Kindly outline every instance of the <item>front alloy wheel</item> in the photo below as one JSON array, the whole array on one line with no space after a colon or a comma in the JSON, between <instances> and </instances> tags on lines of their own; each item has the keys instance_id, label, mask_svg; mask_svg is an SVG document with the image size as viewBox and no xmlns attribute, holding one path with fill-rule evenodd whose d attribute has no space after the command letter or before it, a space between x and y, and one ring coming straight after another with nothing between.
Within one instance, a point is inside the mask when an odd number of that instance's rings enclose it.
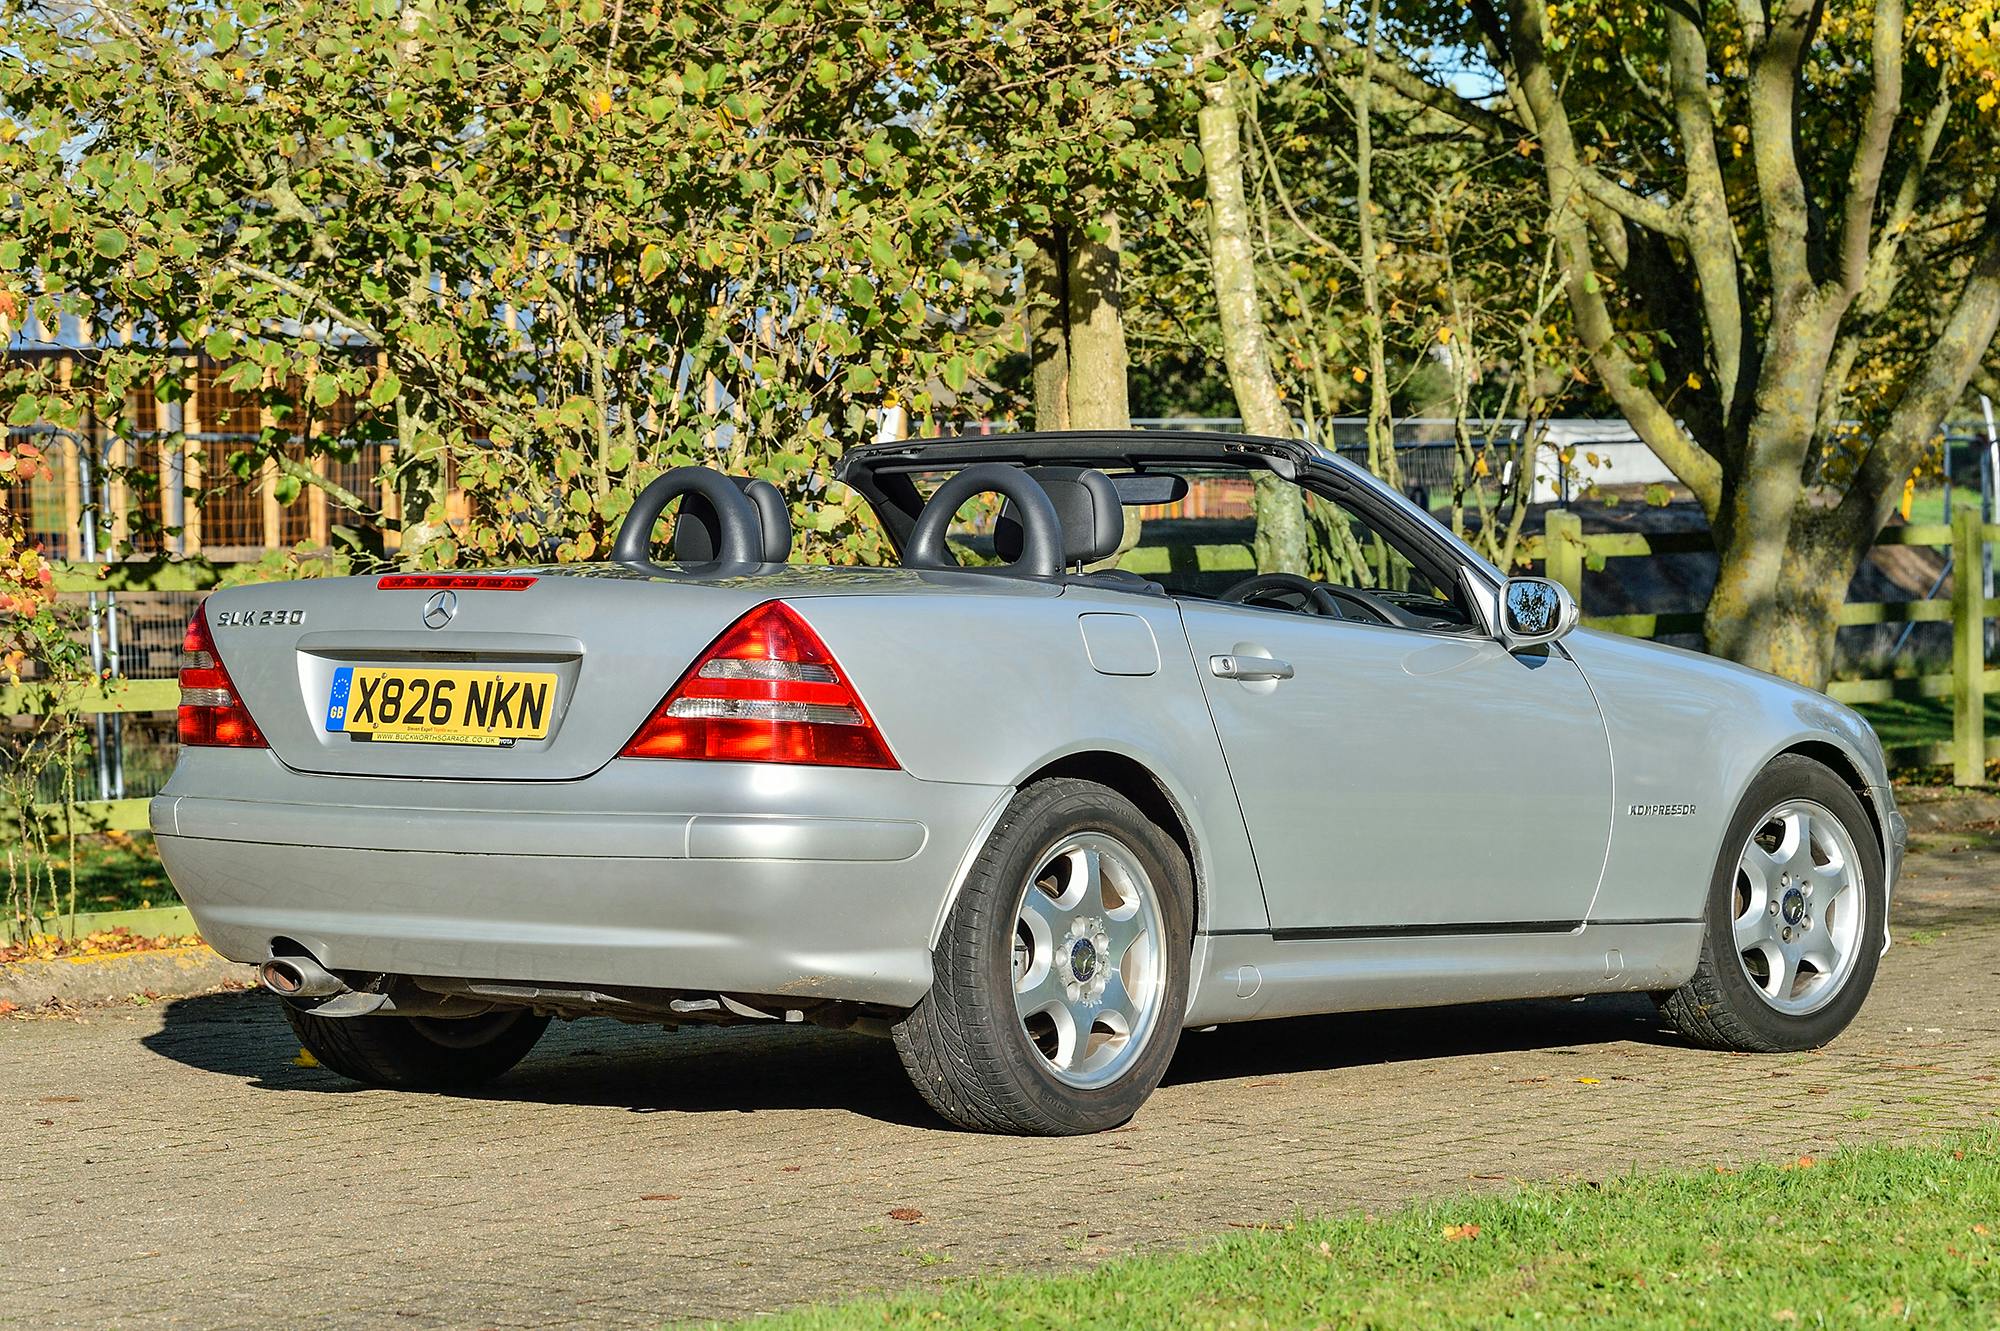
<instances>
[{"instance_id":1,"label":"front alloy wheel","mask_svg":"<svg viewBox=\"0 0 2000 1331\"><path fill-rule=\"evenodd\" d=\"M1829 768L1799 754L1776 757L1750 784L1732 821L1709 889L1704 943L1694 976L1662 1000L1663 1014L1691 1041L1714 1048L1758 1052L1803 1050L1826 1044L1850 1023L1868 993L1884 943L1886 898L1883 856L1873 823L1856 792Z\"/></svg>"},{"instance_id":2,"label":"front alloy wheel","mask_svg":"<svg viewBox=\"0 0 2000 1331\"><path fill-rule=\"evenodd\" d=\"M1789 800L1769 810L1743 848L1737 871L1732 935L1743 972L1766 1003L1779 1012L1799 1017L1819 1010L1838 996L1857 962L1865 929L1867 889L1854 839L1830 810L1809 800Z\"/></svg>"}]
</instances>

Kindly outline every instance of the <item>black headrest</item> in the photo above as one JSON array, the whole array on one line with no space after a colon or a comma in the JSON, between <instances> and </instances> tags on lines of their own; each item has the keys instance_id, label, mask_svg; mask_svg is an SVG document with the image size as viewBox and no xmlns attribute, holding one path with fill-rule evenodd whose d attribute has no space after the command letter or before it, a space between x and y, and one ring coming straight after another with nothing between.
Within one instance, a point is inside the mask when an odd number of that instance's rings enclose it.
<instances>
[{"instance_id":1,"label":"black headrest","mask_svg":"<svg viewBox=\"0 0 2000 1331\"><path fill-rule=\"evenodd\" d=\"M713 561L720 544L720 523L713 504L697 493L684 496L673 529L673 558L680 563L704 563ZM749 477L729 476L751 502L761 524L760 557L767 563L787 562L792 544L792 530L783 494L769 482Z\"/></svg>"},{"instance_id":2,"label":"black headrest","mask_svg":"<svg viewBox=\"0 0 2000 1331\"><path fill-rule=\"evenodd\" d=\"M1124 516L1118 492L1110 477L1096 469L1063 466L1038 466L1023 469L1047 492L1063 527L1065 565L1095 562L1116 553L1124 534ZM994 533L995 554L1010 563L1020 554L1022 531L1010 501L1002 508Z\"/></svg>"}]
</instances>

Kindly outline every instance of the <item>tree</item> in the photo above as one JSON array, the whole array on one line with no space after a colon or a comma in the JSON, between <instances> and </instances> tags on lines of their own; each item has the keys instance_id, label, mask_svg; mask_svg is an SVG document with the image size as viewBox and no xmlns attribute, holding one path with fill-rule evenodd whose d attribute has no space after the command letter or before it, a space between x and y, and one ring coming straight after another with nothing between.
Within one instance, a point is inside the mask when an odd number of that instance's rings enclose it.
<instances>
[{"instance_id":1,"label":"tree","mask_svg":"<svg viewBox=\"0 0 2000 1331\"><path fill-rule=\"evenodd\" d=\"M1455 530L1502 564L1513 563L1539 426L1571 380L1566 330L1551 318L1546 244L1519 221L1539 196L1539 182L1516 153L1478 141L1441 114L1386 87L1362 61L1326 62L1266 13L1237 15L1214 6L1193 16L1184 42L1195 78L1198 140L1205 160L1204 235L1192 245L1158 244L1140 256L1144 336L1218 349L1249 427L1286 435L1299 417L1321 439L1334 415L1363 414L1371 471L1396 485L1392 427L1395 413L1447 414L1457 422L1458 472L1447 514ZM1281 544L1258 551L1264 567L1338 568L1339 553L1310 531L1286 535L1286 515L1259 509L1259 521L1277 521ZM1508 417L1528 420L1524 431L1500 425ZM1308 541L1312 555L1300 559L1295 539Z\"/></svg>"},{"instance_id":2,"label":"tree","mask_svg":"<svg viewBox=\"0 0 2000 1331\"><path fill-rule=\"evenodd\" d=\"M1995 84L2000 18L1991 4L1885 0L1864 7L1793 0L1679 3L1635 11L1593 0L1515 0L1504 12L1477 0L1467 21L1429 6L1405 6L1372 45L1355 15L1295 9L1302 35L1331 67L1368 62L1400 94L1449 115L1486 140L1537 156L1574 322L1600 387L1703 506L1715 534L1721 571L1705 620L1709 650L1817 686L1830 675L1837 611L1852 575L1989 348L2000 320L2000 85ZM1466 96L1444 70L1485 70L1498 82L1492 97Z\"/></svg>"},{"instance_id":3,"label":"tree","mask_svg":"<svg viewBox=\"0 0 2000 1331\"><path fill-rule=\"evenodd\" d=\"M79 6L0 0L0 106L18 131L0 140L0 293L115 330L66 385L24 363L2 370L16 419L129 421L128 392L172 354L204 354L265 411L268 424L224 461L251 475L269 463L364 510L372 497L340 488L306 419L343 398L363 404L362 430L396 442L388 468L406 563L592 558L604 551L637 490L663 468L696 460L762 476L787 490L808 557L875 560L886 550L857 498L825 489L827 464L870 431L870 412L891 394L923 422L989 401L988 371L1015 343L1017 245L1093 187L1160 175L1138 127L1147 90L1116 54L1146 31L1110 6L1066 62L1040 55L1081 28L1074 6L778 0L628 8L621 0L509 0L493 7L423 0L272 6L241 0L191 9L162 0ZM470 497L470 516L446 522L446 483Z\"/></svg>"},{"instance_id":4,"label":"tree","mask_svg":"<svg viewBox=\"0 0 2000 1331\"><path fill-rule=\"evenodd\" d=\"M1201 102L1196 119L1204 176L1208 223L1208 256L1224 359L1246 432L1277 438L1295 438L1294 422L1272 364L1259 293L1246 188L1240 103L1244 75L1222 61L1223 42L1233 38L1220 3L1194 11L1191 22ZM1303 512L1286 485L1261 474L1256 479L1253 557L1259 571L1304 571L1308 566L1308 535Z\"/></svg>"}]
</instances>

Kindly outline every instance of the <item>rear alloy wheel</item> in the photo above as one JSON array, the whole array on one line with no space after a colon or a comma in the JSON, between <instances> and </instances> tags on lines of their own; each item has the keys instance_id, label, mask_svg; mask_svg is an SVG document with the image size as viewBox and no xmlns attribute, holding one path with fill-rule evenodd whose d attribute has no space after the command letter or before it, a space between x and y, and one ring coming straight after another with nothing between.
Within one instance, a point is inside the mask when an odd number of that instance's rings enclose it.
<instances>
[{"instance_id":1,"label":"rear alloy wheel","mask_svg":"<svg viewBox=\"0 0 2000 1331\"><path fill-rule=\"evenodd\" d=\"M461 1090L484 1084L511 1069L533 1048L550 1021L523 1008L502 1008L470 1019L390 1016L323 1017L285 1002L286 1017L303 1045L321 1065L347 1078L370 1085L413 1090Z\"/></svg>"},{"instance_id":2,"label":"rear alloy wheel","mask_svg":"<svg viewBox=\"0 0 2000 1331\"><path fill-rule=\"evenodd\" d=\"M893 1032L905 1066L918 1090L943 1117L966 1129L1039 1135L1075 1134L1111 1128L1128 1120L1161 1081L1176 1046L1186 1002L1192 896L1189 867L1178 846L1125 797L1092 782L1062 778L1037 784L1019 793L978 859L936 948L934 988Z\"/></svg>"},{"instance_id":3,"label":"rear alloy wheel","mask_svg":"<svg viewBox=\"0 0 2000 1331\"><path fill-rule=\"evenodd\" d=\"M1885 907L1882 856L1868 815L1853 790L1823 765L1801 756L1784 754L1753 781L1730 828L1710 892L1703 950L1695 976L1663 1001L1663 1011L1685 1036L1709 1047L1760 1052L1809 1049L1826 1043L1848 1025L1867 995L1883 945Z\"/></svg>"}]
</instances>

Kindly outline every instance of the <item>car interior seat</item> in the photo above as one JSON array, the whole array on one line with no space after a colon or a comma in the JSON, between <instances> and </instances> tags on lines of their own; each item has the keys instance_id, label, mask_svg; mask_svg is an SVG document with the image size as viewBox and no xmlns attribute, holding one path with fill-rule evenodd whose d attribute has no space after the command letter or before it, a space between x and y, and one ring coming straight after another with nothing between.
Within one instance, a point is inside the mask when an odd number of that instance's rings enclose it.
<instances>
[{"instance_id":1,"label":"car interior seat","mask_svg":"<svg viewBox=\"0 0 2000 1331\"><path fill-rule=\"evenodd\" d=\"M1116 555L1125 535L1123 505L1114 482L1106 473L1092 468L1046 465L1022 469L1047 493L1057 513L1063 532L1065 566L1088 580L1135 590L1162 591L1159 585L1133 573L1111 568L1082 574L1083 566ZM1018 557L1024 536L1011 499L1004 505L994 528L994 553L1010 562Z\"/></svg>"}]
</instances>

